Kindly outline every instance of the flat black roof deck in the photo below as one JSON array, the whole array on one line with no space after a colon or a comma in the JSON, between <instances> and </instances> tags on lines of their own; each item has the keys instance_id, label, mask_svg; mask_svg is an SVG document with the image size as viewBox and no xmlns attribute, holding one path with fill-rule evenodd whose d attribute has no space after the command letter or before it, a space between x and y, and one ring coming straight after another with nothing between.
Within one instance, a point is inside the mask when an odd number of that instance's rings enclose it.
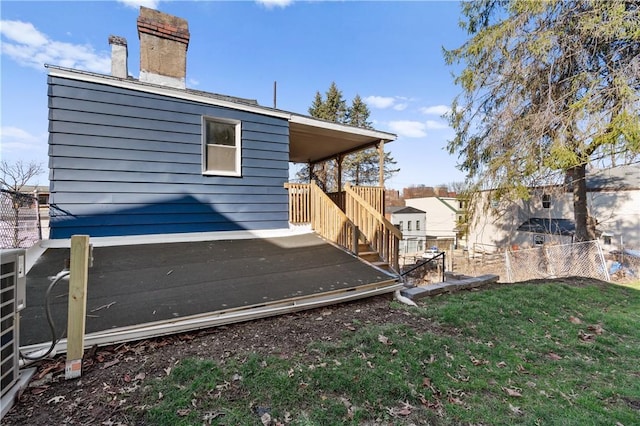
<instances>
[{"instance_id":1,"label":"flat black roof deck","mask_svg":"<svg viewBox=\"0 0 640 426\"><path fill-rule=\"evenodd\" d=\"M308 297L336 294L378 283L391 287L396 285L395 278L326 242L313 233L276 238L132 245L112 247L96 247L93 251L93 267L89 269L87 296L86 334L102 332L144 324L170 321L202 314L238 310ZM51 338L45 315L44 298L51 277L60 271L69 255L69 249L49 248L36 262L27 275L27 308L21 312L20 345L25 346L50 342ZM59 335L67 328L68 282L61 282L52 293L51 310Z\"/></svg>"}]
</instances>

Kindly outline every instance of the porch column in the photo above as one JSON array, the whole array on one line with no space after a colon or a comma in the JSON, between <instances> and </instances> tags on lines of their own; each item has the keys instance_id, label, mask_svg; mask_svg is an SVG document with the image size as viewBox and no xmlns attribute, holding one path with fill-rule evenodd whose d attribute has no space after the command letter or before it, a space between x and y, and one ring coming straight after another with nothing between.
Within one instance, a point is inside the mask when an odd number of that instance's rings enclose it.
<instances>
[{"instance_id":1,"label":"porch column","mask_svg":"<svg viewBox=\"0 0 640 426\"><path fill-rule=\"evenodd\" d=\"M378 143L379 165L379 186L383 188L384 188L384 140L380 140L379 145Z\"/></svg>"},{"instance_id":2,"label":"porch column","mask_svg":"<svg viewBox=\"0 0 640 426\"><path fill-rule=\"evenodd\" d=\"M342 165L344 158L344 156L340 155L336 157L337 169L337 193L341 192L342 188Z\"/></svg>"}]
</instances>

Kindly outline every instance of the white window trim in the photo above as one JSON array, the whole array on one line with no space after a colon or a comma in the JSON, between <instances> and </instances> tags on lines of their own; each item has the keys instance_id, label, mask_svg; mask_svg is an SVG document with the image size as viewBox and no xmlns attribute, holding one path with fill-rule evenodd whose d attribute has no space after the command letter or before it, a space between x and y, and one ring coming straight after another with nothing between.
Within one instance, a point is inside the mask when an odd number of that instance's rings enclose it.
<instances>
[{"instance_id":1,"label":"white window trim","mask_svg":"<svg viewBox=\"0 0 640 426\"><path fill-rule=\"evenodd\" d=\"M208 116L202 116L201 123L201 134L202 156L201 162L202 168L202 174L208 176L223 176L242 177L242 136L241 121L232 119L223 118ZM207 148L206 125L207 121L212 121L222 123L235 125L236 154L235 157L235 171L225 171L207 170Z\"/></svg>"}]
</instances>

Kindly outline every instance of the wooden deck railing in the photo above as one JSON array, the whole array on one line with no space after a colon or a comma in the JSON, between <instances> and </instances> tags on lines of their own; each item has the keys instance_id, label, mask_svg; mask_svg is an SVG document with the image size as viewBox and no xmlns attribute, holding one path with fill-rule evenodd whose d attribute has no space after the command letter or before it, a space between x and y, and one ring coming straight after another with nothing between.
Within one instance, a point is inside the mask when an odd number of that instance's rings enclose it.
<instances>
[{"instance_id":1,"label":"wooden deck railing","mask_svg":"<svg viewBox=\"0 0 640 426\"><path fill-rule=\"evenodd\" d=\"M335 243L357 255L358 251L358 231L353 223L345 214L313 181L311 184L286 183L285 187L289 190L289 212L290 222L295 224L310 223L313 230L324 238Z\"/></svg>"},{"instance_id":2,"label":"wooden deck railing","mask_svg":"<svg viewBox=\"0 0 640 426\"><path fill-rule=\"evenodd\" d=\"M376 250L382 259L388 263L395 271L399 271L399 243L402 238L402 233L385 218L383 214L371 205L364 197L359 194L357 189L348 184L345 186L346 196L346 216L357 226L359 231L366 239L374 250ZM373 195L373 190L368 193Z\"/></svg>"},{"instance_id":3,"label":"wooden deck railing","mask_svg":"<svg viewBox=\"0 0 640 426\"><path fill-rule=\"evenodd\" d=\"M289 207L289 222L293 224L300 224L311 223L311 184L293 183L286 182L284 186L288 189Z\"/></svg>"},{"instance_id":4,"label":"wooden deck railing","mask_svg":"<svg viewBox=\"0 0 640 426\"><path fill-rule=\"evenodd\" d=\"M384 215L384 187L352 186L349 187L378 212Z\"/></svg>"}]
</instances>

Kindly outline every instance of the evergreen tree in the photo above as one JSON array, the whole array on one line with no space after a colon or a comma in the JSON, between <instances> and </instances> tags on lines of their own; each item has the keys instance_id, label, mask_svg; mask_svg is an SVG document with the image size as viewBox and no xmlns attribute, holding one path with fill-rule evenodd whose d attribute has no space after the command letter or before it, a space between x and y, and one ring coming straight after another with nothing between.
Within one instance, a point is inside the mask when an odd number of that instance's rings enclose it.
<instances>
[{"instance_id":1,"label":"evergreen tree","mask_svg":"<svg viewBox=\"0 0 640 426\"><path fill-rule=\"evenodd\" d=\"M462 87L462 94L454 100L450 121L457 135L448 145L450 153L459 153L462 169L478 189L486 188L495 191L493 196L508 200L528 199L532 187L567 181L573 194L576 241L594 239L595 221L588 214L585 175L587 166L594 164L611 165L637 158L640 153L640 8L638 1L555 0L541 1L512 0L508 1L479 0L462 3L463 25L470 37L461 47L445 52L446 62L451 65L463 65L455 81Z\"/></svg>"}]
</instances>

